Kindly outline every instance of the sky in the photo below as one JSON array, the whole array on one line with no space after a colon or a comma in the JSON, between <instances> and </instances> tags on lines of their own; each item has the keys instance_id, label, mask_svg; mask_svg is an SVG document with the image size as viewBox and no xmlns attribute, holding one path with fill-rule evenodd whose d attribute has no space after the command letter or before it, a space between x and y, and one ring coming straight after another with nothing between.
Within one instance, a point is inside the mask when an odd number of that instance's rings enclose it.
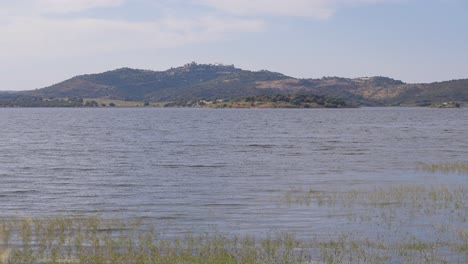
<instances>
[{"instance_id":1,"label":"sky","mask_svg":"<svg viewBox=\"0 0 468 264\"><path fill-rule=\"evenodd\" d=\"M189 62L234 64L238 68L255 71L264 69L279 72L297 78L320 78L324 76L348 77L387 76L410 83L429 82L468 78L468 1L464 0L0 0L0 90L30 90L44 87L60 82L77 75L102 72L123 67L154 70L163 70L184 65Z\"/></svg>"}]
</instances>

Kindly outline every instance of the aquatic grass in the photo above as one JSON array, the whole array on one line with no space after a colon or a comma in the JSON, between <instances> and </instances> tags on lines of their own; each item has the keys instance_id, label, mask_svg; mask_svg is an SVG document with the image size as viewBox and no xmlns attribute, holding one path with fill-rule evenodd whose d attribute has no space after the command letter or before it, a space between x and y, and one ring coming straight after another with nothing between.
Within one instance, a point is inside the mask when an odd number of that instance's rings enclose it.
<instances>
[{"instance_id":1,"label":"aquatic grass","mask_svg":"<svg viewBox=\"0 0 468 264\"><path fill-rule=\"evenodd\" d=\"M450 187L443 185L432 186L412 185L406 186L381 187L377 188L335 192L329 191L318 191L312 188L308 190L294 188L286 192L284 196L280 198L280 202L289 205L317 206L342 207L347 208L359 206L379 208L388 207L405 208L418 211L426 211L434 209L443 209L464 210L464 206L468 203L468 191L462 187Z\"/></svg>"},{"instance_id":2,"label":"aquatic grass","mask_svg":"<svg viewBox=\"0 0 468 264\"><path fill-rule=\"evenodd\" d=\"M464 253L468 254L468 230L460 230L456 233L458 233L459 240L461 240L461 242L460 244L456 246L456 250L462 252L466 252Z\"/></svg>"},{"instance_id":3,"label":"aquatic grass","mask_svg":"<svg viewBox=\"0 0 468 264\"><path fill-rule=\"evenodd\" d=\"M338 218L357 228L354 234L340 235L340 230L328 241L317 241L313 248L319 248L320 261L327 263L467 263L468 233L466 227L468 212L468 190L462 186L432 185L404 185L399 186L378 187L363 189L341 189L337 191L323 191L313 188L292 188L279 198L279 206L304 207L326 215L331 218Z\"/></svg>"},{"instance_id":4,"label":"aquatic grass","mask_svg":"<svg viewBox=\"0 0 468 264\"><path fill-rule=\"evenodd\" d=\"M0 248L0 263L130 263L214 263L253 263L303 263L311 258L300 249L301 244L293 235L287 234L262 240L251 236L240 237L223 235L218 233L188 234L181 237L169 238L163 238L152 228L143 227L141 223L117 221L111 221L98 218L59 218L42 219L22 219L2 220L2 225L10 236L2 241Z\"/></svg>"},{"instance_id":5,"label":"aquatic grass","mask_svg":"<svg viewBox=\"0 0 468 264\"><path fill-rule=\"evenodd\" d=\"M338 231L327 239L322 236L312 237L306 240L297 238L293 233L281 233L264 237L228 235L214 229L205 233L200 233L190 230L182 235L163 236L154 226L149 226L140 219L129 220L104 219L97 217L68 217L5 219L0 221L0 264L7 263L130 263L224 264L343 263L468 263L468 230L466 225L468 193L463 187L452 187L443 185L431 186L398 186L331 192L297 188L292 189L285 194L282 201L291 206L320 207L335 210L342 216L349 217L348 222L374 221L376 225L384 225L383 231L365 223L366 228L379 233L369 236L358 230L344 234ZM418 224L412 220L433 215L443 215L436 222L424 227L424 231L435 234L430 239L417 231L413 234L407 230L399 232L405 223L403 217L410 219L409 225Z\"/></svg>"},{"instance_id":6,"label":"aquatic grass","mask_svg":"<svg viewBox=\"0 0 468 264\"><path fill-rule=\"evenodd\" d=\"M319 259L320 263L328 263L332 264L337 263L426 263L466 263L468 257L461 254L454 254L455 250L451 246L418 240L411 236L411 239L402 237L400 241L392 243L386 243L379 241L373 241L368 239L362 240L359 235L350 233L343 235L336 239L324 242L318 242L311 247L319 250Z\"/></svg>"},{"instance_id":7,"label":"aquatic grass","mask_svg":"<svg viewBox=\"0 0 468 264\"><path fill-rule=\"evenodd\" d=\"M464 173L462 174L468 173L468 161L459 161L461 162L448 163L428 164L424 164L419 166L419 169L425 171L435 173L439 172L444 173Z\"/></svg>"},{"instance_id":8,"label":"aquatic grass","mask_svg":"<svg viewBox=\"0 0 468 264\"><path fill-rule=\"evenodd\" d=\"M135 225L132 221L128 222L95 218L49 218L47 219L20 219L2 220L11 235L7 241L3 240L0 253L0 263L94 263L98 264L117 263L154 263L203 264L277 264L334 263L466 263L467 259L468 230L458 230L458 236L447 243L419 240L413 235L409 234L392 242L384 239L374 240L362 237L360 233L346 233L334 239L327 240L321 239L301 240L291 233L283 233L262 238L251 236L232 236L215 232L199 234L188 232L184 235L168 238L164 238L153 229L141 224Z\"/></svg>"},{"instance_id":9,"label":"aquatic grass","mask_svg":"<svg viewBox=\"0 0 468 264\"><path fill-rule=\"evenodd\" d=\"M386 263L392 259L392 255L396 256L395 252L391 252L389 245L382 245L381 243L373 242L368 240L362 241L357 240L356 236L352 236L351 234L345 234L334 240L319 243L315 246L319 248L320 261L331 264L336 263Z\"/></svg>"}]
</instances>

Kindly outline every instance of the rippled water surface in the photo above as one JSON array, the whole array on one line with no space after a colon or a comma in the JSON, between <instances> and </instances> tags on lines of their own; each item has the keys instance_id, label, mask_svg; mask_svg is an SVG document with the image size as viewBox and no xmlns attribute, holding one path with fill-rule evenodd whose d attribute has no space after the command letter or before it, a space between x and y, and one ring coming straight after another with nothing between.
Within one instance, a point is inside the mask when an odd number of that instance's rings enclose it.
<instances>
[{"instance_id":1,"label":"rippled water surface","mask_svg":"<svg viewBox=\"0 0 468 264\"><path fill-rule=\"evenodd\" d=\"M468 158L468 109L383 108L290 110L286 109L212 109L43 109L0 109L0 202L1 216L99 215L103 217L122 218L144 217L150 222L200 229L214 227L222 231L264 234L271 231L285 230L308 234L315 234L336 228L343 218L328 219L327 212L316 209L281 205L281 198L289 189L302 187L325 191L407 184L442 184L467 187L466 174L437 175L416 170L419 164L460 161Z\"/></svg>"}]
</instances>

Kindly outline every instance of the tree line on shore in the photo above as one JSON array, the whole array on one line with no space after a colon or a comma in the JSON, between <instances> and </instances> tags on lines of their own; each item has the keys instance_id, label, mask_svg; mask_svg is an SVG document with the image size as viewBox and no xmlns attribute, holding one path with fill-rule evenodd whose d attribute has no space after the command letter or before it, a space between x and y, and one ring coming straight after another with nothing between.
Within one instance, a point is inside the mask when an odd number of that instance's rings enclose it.
<instances>
[{"instance_id":1,"label":"tree line on shore","mask_svg":"<svg viewBox=\"0 0 468 264\"><path fill-rule=\"evenodd\" d=\"M6 99L0 99L0 107L96 107L115 106L115 104L111 103L107 105L101 103L101 104L94 100L86 100L82 98L75 97L67 98L53 98L31 97L16 97L18 98Z\"/></svg>"},{"instance_id":2,"label":"tree line on shore","mask_svg":"<svg viewBox=\"0 0 468 264\"><path fill-rule=\"evenodd\" d=\"M203 99L181 100L164 104L164 107L195 107L218 108L298 108L331 108L350 107L344 100L328 96L297 94L262 94L264 95L253 96L249 96L238 99L231 100L225 99Z\"/></svg>"},{"instance_id":3,"label":"tree line on shore","mask_svg":"<svg viewBox=\"0 0 468 264\"><path fill-rule=\"evenodd\" d=\"M269 95L265 94L263 95L242 97L242 98L232 100L226 99L186 99L158 104L158 106L171 107L201 107L224 108L247 108L252 107L275 108L316 108L320 107L333 108L346 107L348 106L345 101L334 97L314 95L294 94L279 94ZM85 99L77 97L65 98L20 97L6 99L0 99L0 107L114 107L119 105L113 102L104 102L98 99ZM140 106L150 106L150 102L143 102Z\"/></svg>"}]
</instances>

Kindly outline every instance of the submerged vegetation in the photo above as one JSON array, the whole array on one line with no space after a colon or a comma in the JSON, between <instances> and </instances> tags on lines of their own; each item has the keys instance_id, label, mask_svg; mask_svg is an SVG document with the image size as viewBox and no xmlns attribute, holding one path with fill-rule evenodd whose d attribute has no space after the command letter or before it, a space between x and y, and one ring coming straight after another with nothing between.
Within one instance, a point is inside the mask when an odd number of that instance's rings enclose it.
<instances>
[{"instance_id":1,"label":"submerged vegetation","mask_svg":"<svg viewBox=\"0 0 468 264\"><path fill-rule=\"evenodd\" d=\"M326 190L295 188L288 190L279 200L278 206L285 206L302 210L315 210L324 219L332 219L336 223L342 222L346 227L335 226L333 231L325 230L329 235L318 234L302 238L293 233L278 233L255 237L247 235L234 235L211 231L200 232L195 230L166 235L141 220L119 220L94 217L68 217L4 219L0 220L0 264L27 263L122 263L201 264L210 263L237 264L374 263L468 263L468 191L466 186L431 185L402 185L359 189ZM432 172L466 172L467 162L458 163L426 165L420 168Z\"/></svg>"},{"instance_id":2,"label":"submerged vegetation","mask_svg":"<svg viewBox=\"0 0 468 264\"><path fill-rule=\"evenodd\" d=\"M309 263L466 263L468 258L468 192L464 187L432 186L397 186L386 188L376 188L372 190L324 191L292 189L280 200L287 206L301 206L305 210L317 210L321 208L328 208L329 217L340 217L344 215L348 231L342 233L337 226L337 233L328 238L320 235L300 239L294 233L281 233L259 237L224 234L216 231L200 233L195 230L169 235L163 235L154 228L141 220L110 220L94 217L62 217L39 219L8 219L0 220L0 263L177 263L181 264L212 263L243 263L247 264L294 263L300 264Z\"/></svg>"},{"instance_id":3,"label":"submerged vegetation","mask_svg":"<svg viewBox=\"0 0 468 264\"><path fill-rule=\"evenodd\" d=\"M357 234L344 234L333 240L301 240L289 233L280 234L259 239L249 236L238 237L215 233L196 234L189 232L177 237L165 238L138 220L127 222L97 218L58 218L45 219L25 219L4 220L0 221L0 263L129 263L177 263L184 264L195 263L252 264L295 263L299 264L310 263L456 263L466 263L468 256L468 230L459 230L449 243L438 241L423 241L409 235L394 242L378 239L364 238Z\"/></svg>"},{"instance_id":4,"label":"submerged vegetation","mask_svg":"<svg viewBox=\"0 0 468 264\"><path fill-rule=\"evenodd\" d=\"M322 191L314 189L292 189L286 192L280 199L280 205L284 205L322 212L332 218L345 219L347 225L352 226L355 230L345 235L326 244L330 247L327 251L326 263L423 263L466 263L468 259L468 190L464 186L454 187L442 185L429 186L419 185L382 187L371 189L331 191ZM323 261L324 256L322 251L321 257Z\"/></svg>"},{"instance_id":5,"label":"submerged vegetation","mask_svg":"<svg viewBox=\"0 0 468 264\"><path fill-rule=\"evenodd\" d=\"M445 186L425 186L416 185L412 186L397 186L384 188L382 187L369 190L365 189L339 192L323 192L310 189L305 191L301 189L292 189L285 194L283 201L289 204L295 204L311 206L337 206L346 208L356 206L375 207L373 208L384 207L397 207L404 208L408 210L433 209L459 209L468 203L468 192L464 187L452 188Z\"/></svg>"},{"instance_id":6,"label":"submerged vegetation","mask_svg":"<svg viewBox=\"0 0 468 264\"><path fill-rule=\"evenodd\" d=\"M436 172L449 173L468 173L468 161L463 161L465 162L446 163L432 164L425 164L420 166L420 170L436 173Z\"/></svg>"},{"instance_id":7,"label":"submerged vegetation","mask_svg":"<svg viewBox=\"0 0 468 264\"><path fill-rule=\"evenodd\" d=\"M144 228L140 220L128 223L117 221L111 221L98 218L54 218L52 219L27 219L3 220L0 225L0 251L4 263L127 263L221 263L303 263L310 259L302 249L304 245L292 235L284 234L275 238L270 238L259 241L252 237L230 237L220 234L194 234L190 233L178 238L165 239L152 228Z\"/></svg>"}]
</instances>

